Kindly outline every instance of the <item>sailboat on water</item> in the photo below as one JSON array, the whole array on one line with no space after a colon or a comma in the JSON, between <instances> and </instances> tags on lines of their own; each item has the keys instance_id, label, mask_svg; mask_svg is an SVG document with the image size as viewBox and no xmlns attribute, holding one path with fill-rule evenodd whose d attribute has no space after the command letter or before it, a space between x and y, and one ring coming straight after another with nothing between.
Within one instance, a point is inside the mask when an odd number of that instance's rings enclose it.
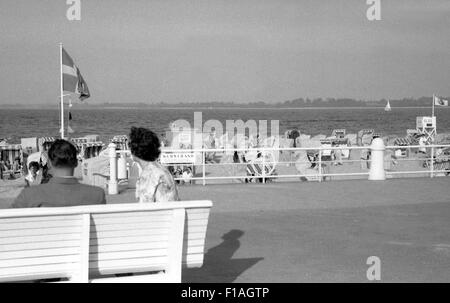
<instances>
[{"instance_id":1,"label":"sailboat on water","mask_svg":"<svg viewBox=\"0 0 450 303\"><path fill-rule=\"evenodd\" d=\"M387 113L388 112L392 110L390 104L389 100L388 100L386 105L384 109Z\"/></svg>"}]
</instances>

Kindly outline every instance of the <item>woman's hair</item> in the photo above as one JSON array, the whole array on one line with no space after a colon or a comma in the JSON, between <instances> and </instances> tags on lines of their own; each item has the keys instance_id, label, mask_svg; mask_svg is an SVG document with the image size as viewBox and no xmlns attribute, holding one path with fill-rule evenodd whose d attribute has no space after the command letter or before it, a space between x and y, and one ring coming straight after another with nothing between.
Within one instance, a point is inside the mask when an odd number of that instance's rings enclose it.
<instances>
[{"instance_id":1,"label":"woman's hair","mask_svg":"<svg viewBox=\"0 0 450 303\"><path fill-rule=\"evenodd\" d=\"M130 134L130 145L131 153L135 156L145 161L154 161L159 158L160 152L160 141L158 137L155 133L148 129L139 127L132 127Z\"/></svg>"},{"instance_id":2,"label":"woman's hair","mask_svg":"<svg viewBox=\"0 0 450 303\"><path fill-rule=\"evenodd\" d=\"M51 162L54 167L63 167L74 168L78 165L77 154L77 150L75 146L68 141L61 139L57 139L51 146L48 151L48 155Z\"/></svg>"}]
</instances>

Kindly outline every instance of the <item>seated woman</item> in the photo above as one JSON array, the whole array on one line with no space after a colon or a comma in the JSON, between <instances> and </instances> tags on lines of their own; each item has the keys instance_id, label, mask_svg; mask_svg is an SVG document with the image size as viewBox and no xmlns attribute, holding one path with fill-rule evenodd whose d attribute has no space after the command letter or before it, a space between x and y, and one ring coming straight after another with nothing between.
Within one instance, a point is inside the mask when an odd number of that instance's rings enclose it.
<instances>
[{"instance_id":1,"label":"seated woman","mask_svg":"<svg viewBox=\"0 0 450 303\"><path fill-rule=\"evenodd\" d=\"M136 184L136 198L140 203L178 201L179 200L177 188L173 178L169 171L158 162L157 160L160 154L160 142L157 135L150 130L143 128L132 127L130 134L130 148L133 159L141 168L141 173Z\"/></svg>"}]
</instances>

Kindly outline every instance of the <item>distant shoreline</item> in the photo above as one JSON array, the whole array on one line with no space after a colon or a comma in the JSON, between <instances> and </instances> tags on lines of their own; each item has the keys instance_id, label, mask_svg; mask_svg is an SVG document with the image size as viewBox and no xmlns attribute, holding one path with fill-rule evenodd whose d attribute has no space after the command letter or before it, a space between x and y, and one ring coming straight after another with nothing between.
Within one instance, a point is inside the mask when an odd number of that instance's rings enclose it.
<instances>
[{"instance_id":1,"label":"distant shoreline","mask_svg":"<svg viewBox=\"0 0 450 303\"><path fill-rule=\"evenodd\" d=\"M130 110L134 109L145 110L190 110L188 109L197 110L240 110L244 109L253 110L322 110L345 109L383 109L385 106L371 106L349 107L278 107L248 107L244 106L240 107L239 106L227 107L214 107L202 106L196 107L184 106L186 107L179 106L155 107L147 106L143 107L137 106L94 106L76 105L71 109L76 110ZM0 106L0 109L11 110L59 110L58 106L41 105L43 106L33 106L29 107L21 106ZM431 109L431 106L399 106L395 107L391 107L393 112L396 109ZM448 109L449 107L437 107L440 109Z\"/></svg>"}]
</instances>

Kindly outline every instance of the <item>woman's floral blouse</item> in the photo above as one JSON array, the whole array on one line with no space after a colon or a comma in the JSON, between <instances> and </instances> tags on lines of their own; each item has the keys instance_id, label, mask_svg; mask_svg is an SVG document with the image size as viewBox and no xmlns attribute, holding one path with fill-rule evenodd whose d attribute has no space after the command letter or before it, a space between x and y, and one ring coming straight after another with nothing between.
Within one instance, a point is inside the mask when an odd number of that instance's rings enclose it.
<instances>
[{"instance_id":1,"label":"woman's floral blouse","mask_svg":"<svg viewBox=\"0 0 450 303\"><path fill-rule=\"evenodd\" d=\"M169 171L159 163L155 161L156 162L148 162L142 166L142 170L136 184L136 197L140 203L157 202L179 201L177 188L173 178Z\"/></svg>"}]
</instances>

